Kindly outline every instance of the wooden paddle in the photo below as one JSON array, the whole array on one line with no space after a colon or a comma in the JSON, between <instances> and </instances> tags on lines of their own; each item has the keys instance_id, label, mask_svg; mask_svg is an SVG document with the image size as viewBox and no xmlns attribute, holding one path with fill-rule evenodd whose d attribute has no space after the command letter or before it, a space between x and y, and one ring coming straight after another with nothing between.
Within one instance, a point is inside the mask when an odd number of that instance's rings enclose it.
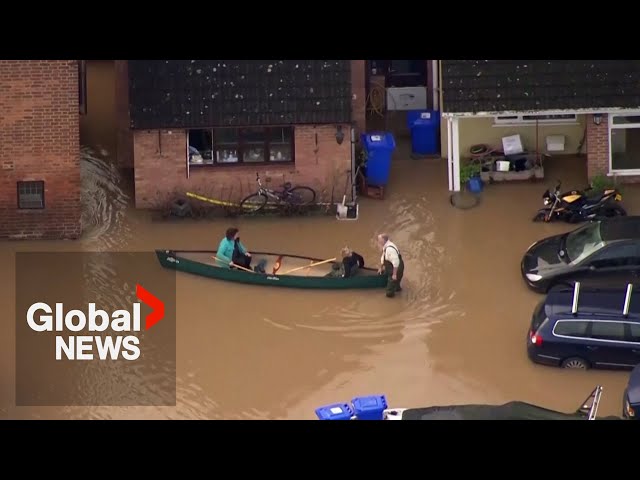
<instances>
[{"instance_id":1,"label":"wooden paddle","mask_svg":"<svg viewBox=\"0 0 640 480\"><path fill-rule=\"evenodd\" d=\"M336 261L336 257L329 259L313 263L303 266L292 269L285 272L280 275L286 275L291 273L297 271L327 263L331 262Z\"/></svg>"},{"instance_id":2,"label":"wooden paddle","mask_svg":"<svg viewBox=\"0 0 640 480\"><path fill-rule=\"evenodd\" d=\"M253 270L246 268L236 264L234 264L234 267L241 270L251 273L255 273ZM226 263L222 260L221 260L214 256L211 257L211 258L222 263Z\"/></svg>"}]
</instances>

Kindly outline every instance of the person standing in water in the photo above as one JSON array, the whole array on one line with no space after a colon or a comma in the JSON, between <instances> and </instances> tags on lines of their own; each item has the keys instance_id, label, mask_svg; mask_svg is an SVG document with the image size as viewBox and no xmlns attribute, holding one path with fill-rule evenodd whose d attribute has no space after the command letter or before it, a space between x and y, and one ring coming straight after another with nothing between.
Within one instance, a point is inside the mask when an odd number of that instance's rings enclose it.
<instances>
[{"instance_id":1,"label":"person standing in water","mask_svg":"<svg viewBox=\"0 0 640 480\"><path fill-rule=\"evenodd\" d=\"M397 246L392 242L387 234L380 234L377 238L377 242L382 252L378 273L386 275L388 279L387 281L386 294L387 298L393 298L397 292L402 290L401 286L404 270L404 262Z\"/></svg>"}]
</instances>

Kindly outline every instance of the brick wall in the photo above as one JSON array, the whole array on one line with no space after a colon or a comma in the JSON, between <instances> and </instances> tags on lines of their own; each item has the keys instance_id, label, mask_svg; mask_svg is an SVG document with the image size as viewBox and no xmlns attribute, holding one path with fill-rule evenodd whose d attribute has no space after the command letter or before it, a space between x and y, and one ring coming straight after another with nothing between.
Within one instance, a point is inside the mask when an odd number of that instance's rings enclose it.
<instances>
[{"instance_id":1,"label":"brick wall","mask_svg":"<svg viewBox=\"0 0 640 480\"><path fill-rule=\"evenodd\" d=\"M79 153L79 100L78 65L76 60L7 60L0 62L0 220L0 238L78 238L81 232L80 174ZM45 182L45 210L18 210L17 191L17 181L40 180Z\"/></svg>"},{"instance_id":2,"label":"brick wall","mask_svg":"<svg viewBox=\"0 0 640 480\"><path fill-rule=\"evenodd\" d=\"M589 178L599 175L607 175L609 172L609 143L608 120L608 116L604 113L600 125L595 125L593 121L593 115L587 115L586 123L587 133L586 144L588 173Z\"/></svg>"},{"instance_id":3,"label":"brick wall","mask_svg":"<svg viewBox=\"0 0 640 480\"><path fill-rule=\"evenodd\" d=\"M135 178L135 198L136 208L158 208L177 193L183 194L188 191L223 200L238 201L256 190L255 173L259 172L265 185L275 189L286 181L299 185L310 186L316 190L319 201L331 201L332 191L334 201L341 200L347 186L347 176L351 169L351 147L349 139L349 126L344 124L345 141L339 146L335 140L336 126L295 126L295 165L258 165L192 166L187 180L187 150L186 130L133 131ZM351 188L347 188L347 194L350 199ZM272 179L270 183L264 182L268 178Z\"/></svg>"}]
</instances>

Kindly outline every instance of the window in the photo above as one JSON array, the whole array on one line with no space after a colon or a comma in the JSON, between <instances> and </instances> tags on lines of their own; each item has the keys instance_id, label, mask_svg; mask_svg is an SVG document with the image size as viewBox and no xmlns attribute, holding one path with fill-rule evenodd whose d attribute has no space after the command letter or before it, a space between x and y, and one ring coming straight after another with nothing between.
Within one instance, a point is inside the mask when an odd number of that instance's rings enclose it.
<instances>
[{"instance_id":1,"label":"window","mask_svg":"<svg viewBox=\"0 0 640 480\"><path fill-rule=\"evenodd\" d=\"M625 324L621 322L609 321L594 321L592 323L591 338L599 340L620 341L625 341Z\"/></svg>"},{"instance_id":2,"label":"window","mask_svg":"<svg viewBox=\"0 0 640 480\"><path fill-rule=\"evenodd\" d=\"M389 60L389 71L386 82L388 87L415 87L419 86L424 87L427 83L427 60Z\"/></svg>"},{"instance_id":3,"label":"window","mask_svg":"<svg viewBox=\"0 0 640 480\"><path fill-rule=\"evenodd\" d=\"M201 129L188 131L188 145L189 165L195 165L254 164L271 162L276 163L285 163L294 162L294 142L293 127L254 127L241 129L233 128Z\"/></svg>"},{"instance_id":4,"label":"window","mask_svg":"<svg viewBox=\"0 0 640 480\"><path fill-rule=\"evenodd\" d=\"M631 172L635 170L640 170L640 116L636 115L612 115L609 125L610 133L610 171L622 173Z\"/></svg>"},{"instance_id":5,"label":"window","mask_svg":"<svg viewBox=\"0 0 640 480\"><path fill-rule=\"evenodd\" d=\"M588 322L584 321L564 320L559 320L554 327L553 334L557 336L576 337L588 338L587 332L588 326Z\"/></svg>"},{"instance_id":6,"label":"window","mask_svg":"<svg viewBox=\"0 0 640 480\"><path fill-rule=\"evenodd\" d=\"M18 199L18 209L44 209L44 181L21 181L17 183Z\"/></svg>"},{"instance_id":7,"label":"window","mask_svg":"<svg viewBox=\"0 0 640 480\"><path fill-rule=\"evenodd\" d=\"M78 75L79 83L79 107L81 115L87 115L87 81L86 64L86 60L79 60L78 65L79 77Z\"/></svg>"},{"instance_id":8,"label":"window","mask_svg":"<svg viewBox=\"0 0 640 480\"><path fill-rule=\"evenodd\" d=\"M633 323L629 323L630 333L630 341L640 343L640 324Z\"/></svg>"},{"instance_id":9,"label":"window","mask_svg":"<svg viewBox=\"0 0 640 480\"><path fill-rule=\"evenodd\" d=\"M595 254L592 258L589 263L594 266L600 268L634 265L638 265L638 247L634 244L624 244L616 245L614 244Z\"/></svg>"},{"instance_id":10,"label":"window","mask_svg":"<svg viewBox=\"0 0 640 480\"><path fill-rule=\"evenodd\" d=\"M494 120L494 125L498 126L525 125L535 125L536 121L540 124L574 124L578 123L577 114L562 114L550 115L542 114L538 115L530 114L525 114L521 115L515 115L497 116Z\"/></svg>"}]
</instances>

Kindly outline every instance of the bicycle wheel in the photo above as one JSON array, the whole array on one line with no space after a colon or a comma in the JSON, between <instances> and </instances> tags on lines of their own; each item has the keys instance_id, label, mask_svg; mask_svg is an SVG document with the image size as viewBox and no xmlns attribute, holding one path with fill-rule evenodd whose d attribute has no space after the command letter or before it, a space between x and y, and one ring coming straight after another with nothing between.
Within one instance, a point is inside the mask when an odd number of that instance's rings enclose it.
<instances>
[{"instance_id":1,"label":"bicycle wheel","mask_svg":"<svg viewBox=\"0 0 640 480\"><path fill-rule=\"evenodd\" d=\"M289 190L289 195L287 199L288 203L299 206L304 206L308 205L313 204L316 198L316 192L312 188L304 186L298 186L300 187L295 187Z\"/></svg>"},{"instance_id":2,"label":"bicycle wheel","mask_svg":"<svg viewBox=\"0 0 640 480\"><path fill-rule=\"evenodd\" d=\"M242 214L246 213L250 214L259 212L264 208L267 203L268 199L266 195L258 193L254 193L244 198L240 203L240 210Z\"/></svg>"}]
</instances>

